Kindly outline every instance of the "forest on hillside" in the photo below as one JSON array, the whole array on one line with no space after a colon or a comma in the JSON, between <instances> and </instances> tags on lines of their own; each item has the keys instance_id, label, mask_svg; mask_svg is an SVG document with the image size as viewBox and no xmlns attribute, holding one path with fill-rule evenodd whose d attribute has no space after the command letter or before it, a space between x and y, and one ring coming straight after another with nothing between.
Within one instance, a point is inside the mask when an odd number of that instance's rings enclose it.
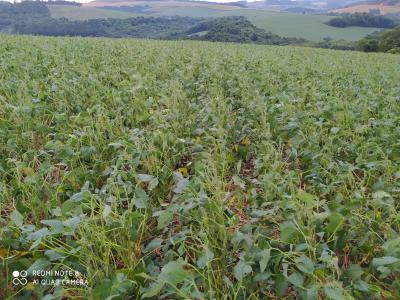
<instances>
[{"instance_id":1,"label":"forest on hillside","mask_svg":"<svg viewBox=\"0 0 400 300\"><path fill-rule=\"evenodd\" d=\"M353 26L365 27L384 28L393 28L400 25L400 21L388 17L382 16L377 16L366 13L355 13L353 14L343 14L337 17L331 19L326 23L331 26L343 28Z\"/></svg>"}]
</instances>

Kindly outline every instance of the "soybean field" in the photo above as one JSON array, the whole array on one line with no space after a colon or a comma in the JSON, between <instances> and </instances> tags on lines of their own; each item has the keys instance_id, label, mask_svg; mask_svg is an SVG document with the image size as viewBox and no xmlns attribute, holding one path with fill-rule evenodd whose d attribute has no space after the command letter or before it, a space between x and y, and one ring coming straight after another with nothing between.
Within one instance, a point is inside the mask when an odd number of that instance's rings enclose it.
<instances>
[{"instance_id":1,"label":"soybean field","mask_svg":"<svg viewBox=\"0 0 400 300\"><path fill-rule=\"evenodd\" d=\"M400 55L349 52L296 47L265 46L182 41L133 40L96 38L56 38L0 35L0 299L388 299L400 299Z\"/></svg>"}]
</instances>

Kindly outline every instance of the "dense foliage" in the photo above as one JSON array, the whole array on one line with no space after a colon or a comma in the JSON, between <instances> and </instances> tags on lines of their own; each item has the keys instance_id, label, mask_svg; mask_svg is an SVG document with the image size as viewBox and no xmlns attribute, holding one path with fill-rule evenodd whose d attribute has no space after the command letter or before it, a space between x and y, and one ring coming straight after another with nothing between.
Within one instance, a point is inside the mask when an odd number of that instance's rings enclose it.
<instances>
[{"instance_id":1,"label":"dense foliage","mask_svg":"<svg viewBox=\"0 0 400 300\"><path fill-rule=\"evenodd\" d=\"M397 29L388 30L381 33L373 34L375 35L370 35L363 39L358 42L358 49L367 52L381 52L400 53L400 28L395 28Z\"/></svg>"},{"instance_id":2,"label":"dense foliage","mask_svg":"<svg viewBox=\"0 0 400 300\"><path fill-rule=\"evenodd\" d=\"M45 4L41 2L23 1L25 2L18 3L0 2L0 14L1 18L9 18L13 17L18 18L25 16L49 16L49 12Z\"/></svg>"},{"instance_id":3,"label":"dense foliage","mask_svg":"<svg viewBox=\"0 0 400 300\"><path fill-rule=\"evenodd\" d=\"M206 20L193 27L186 32L186 34L190 35L193 39L209 41L229 42L246 43L270 44L283 45L300 43L304 43L305 40L294 38L285 38L274 34L268 33L261 29L256 27L249 21L243 17L225 17Z\"/></svg>"},{"instance_id":4,"label":"dense foliage","mask_svg":"<svg viewBox=\"0 0 400 300\"><path fill-rule=\"evenodd\" d=\"M383 16L377 16L365 13L355 13L353 14L344 14L338 17L333 18L329 20L326 24L335 27L347 27L354 26L365 27L388 28L394 28L398 23L393 19Z\"/></svg>"},{"instance_id":5,"label":"dense foliage","mask_svg":"<svg viewBox=\"0 0 400 300\"><path fill-rule=\"evenodd\" d=\"M119 19L94 19L86 21L70 21L66 19L46 19L36 20L32 22L21 22L15 25L15 32L23 34L58 36L97 36L112 37L159 38L167 38L180 36L182 31L200 22L200 19L185 17L135 17L137 18Z\"/></svg>"},{"instance_id":6,"label":"dense foliage","mask_svg":"<svg viewBox=\"0 0 400 300\"><path fill-rule=\"evenodd\" d=\"M379 42L379 46L381 51L385 52L400 53L400 28L399 28L384 32L380 35Z\"/></svg>"},{"instance_id":7,"label":"dense foliage","mask_svg":"<svg viewBox=\"0 0 400 300\"><path fill-rule=\"evenodd\" d=\"M198 42L1 36L0 53L0 298L25 299L149 299L334 299L399 299L400 283L400 126L400 60L394 55L347 52L296 47L279 47ZM75 278L87 280L87 286L58 286L34 284L33 271L71 269ZM14 270L27 270L29 283L23 287L11 283Z\"/></svg>"},{"instance_id":8,"label":"dense foliage","mask_svg":"<svg viewBox=\"0 0 400 300\"><path fill-rule=\"evenodd\" d=\"M13 31L12 28L13 25L24 21L28 21L40 19L49 19L50 15L48 8L43 3L35 2L24 2L12 4L12 3L0 1L0 31Z\"/></svg>"},{"instance_id":9,"label":"dense foliage","mask_svg":"<svg viewBox=\"0 0 400 300\"><path fill-rule=\"evenodd\" d=\"M356 50L357 47L357 43L355 42L343 40L334 40L328 37L323 40L324 41L311 43L312 44L307 43L304 45L308 45L312 47L328 49L341 50Z\"/></svg>"}]
</instances>

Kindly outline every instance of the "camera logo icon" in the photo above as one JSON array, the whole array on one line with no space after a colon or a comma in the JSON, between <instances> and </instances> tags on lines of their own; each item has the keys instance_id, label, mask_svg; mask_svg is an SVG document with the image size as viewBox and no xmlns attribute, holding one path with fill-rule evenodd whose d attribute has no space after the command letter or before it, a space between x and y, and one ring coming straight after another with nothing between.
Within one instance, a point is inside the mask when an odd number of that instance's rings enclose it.
<instances>
[{"instance_id":1,"label":"camera logo icon","mask_svg":"<svg viewBox=\"0 0 400 300\"><path fill-rule=\"evenodd\" d=\"M12 280L13 285L26 285L27 283L27 271L24 270L20 271L15 270L15 271L12 272L13 279Z\"/></svg>"}]
</instances>

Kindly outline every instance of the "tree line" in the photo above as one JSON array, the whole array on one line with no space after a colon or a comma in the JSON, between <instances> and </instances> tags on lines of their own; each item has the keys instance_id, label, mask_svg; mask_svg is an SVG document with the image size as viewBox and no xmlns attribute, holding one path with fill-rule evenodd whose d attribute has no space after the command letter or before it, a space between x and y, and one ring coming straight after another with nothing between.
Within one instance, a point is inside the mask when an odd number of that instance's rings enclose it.
<instances>
[{"instance_id":1,"label":"tree line","mask_svg":"<svg viewBox=\"0 0 400 300\"><path fill-rule=\"evenodd\" d=\"M381 16L377 16L366 13L355 13L353 14L343 14L337 17L330 19L326 24L334 27L338 27L343 28L353 26L365 27L386 28L392 28L396 27L399 23L392 19L387 17Z\"/></svg>"},{"instance_id":2,"label":"tree line","mask_svg":"<svg viewBox=\"0 0 400 300\"><path fill-rule=\"evenodd\" d=\"M369 52L381 52L396 53L400 53L400 28L395 28L395 29L384 31L380 33L370 35L361 40L357 44L357 49L362 51Z\"/></svg>"}]
</instances>

